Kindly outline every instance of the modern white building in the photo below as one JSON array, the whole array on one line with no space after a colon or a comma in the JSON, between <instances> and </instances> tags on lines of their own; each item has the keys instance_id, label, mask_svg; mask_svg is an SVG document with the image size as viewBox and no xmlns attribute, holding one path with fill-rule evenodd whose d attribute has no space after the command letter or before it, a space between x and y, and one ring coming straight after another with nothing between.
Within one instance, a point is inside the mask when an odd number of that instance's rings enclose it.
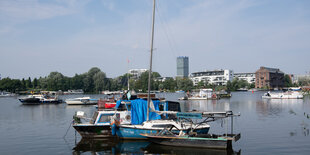
<instances>
[{"instance_id":1,"label":"modern white building","mask_svg":"<svg viewBox=\"0 0 310 155\"><path fill-rule=\"evenodd\" d=\"M135 79L136 79L140 78L141 74L149 70L146 69L130 69L128 73L133 76L130 78Z\"/></svg>"},{"instance_id":2,"label":"modern white building","mask_svg":"<svg viewBox=\"0 0 310 155\"><path fill-rule=\"evenodd\" d=\"M238 78L240 80L244 80L251 84L254 83L255 83L255 78L256 80L255 75L255 73L234 73L234 78Z\"/></svg>"},{"instance_id":3,"label":"modern white building","mask_svg":"<svg viewBox=\"0 0 310 155\"><path fill-rule=\"evenodd\" d=\"M197 72L191 73L190 78L193 82L194 85L196 85L201 81L206 82L209 84L222 85L226 85L228 81L232 81L233 80L234 74L232 70L231 70L225 69L227 70L221 70L207 71Z\"/></svg>"},{"instance_id":4,"label":"modern white building","mask_svg":"<svg viewBox=\"0 0 310 155\"><path fill-rule=\"evenodd\" d=\"M306 74L304 75L295 75L293 79L292 77L292 82L295 83L299 83L299 81L306 81L304 80L309 81L310 79L310 74Z\"/></svg>"},{"instance_id":5,"label":"modern white building","mask_svg":"<svg viewBox=\"0 0 310 155\"><path fill-rule=\"evenodd\" d=\"M159 77L153 80L161 82L163 82L169 79L174 79L171 77Z\"/></svg>"}]
</instances>

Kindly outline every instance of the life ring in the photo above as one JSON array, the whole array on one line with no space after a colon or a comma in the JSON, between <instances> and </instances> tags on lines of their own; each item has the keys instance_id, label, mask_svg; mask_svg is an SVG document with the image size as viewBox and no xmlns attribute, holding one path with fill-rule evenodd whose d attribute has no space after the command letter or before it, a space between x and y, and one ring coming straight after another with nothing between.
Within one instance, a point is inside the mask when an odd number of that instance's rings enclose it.
<instances>
[{"instance_id":1,"label":"life ring","mask_svg":"<svg viewBox=\"0 0 310 155\"><path fill-rule=\"evenodd\" d=\"M125 117L126 121L130 121L131 120L131 116L130 115L126 115Z\"/></svg>"},{"instance_id":2,"label":"life ring","mask_svg":"<svg viewBox=\"0 0 310 155\"><path fill-rule=\"evenodd\" d=\"M212 98L215 98L213 99L217 98L217 95L216 94L212 94Z\"/></svg>"}]
</instances>

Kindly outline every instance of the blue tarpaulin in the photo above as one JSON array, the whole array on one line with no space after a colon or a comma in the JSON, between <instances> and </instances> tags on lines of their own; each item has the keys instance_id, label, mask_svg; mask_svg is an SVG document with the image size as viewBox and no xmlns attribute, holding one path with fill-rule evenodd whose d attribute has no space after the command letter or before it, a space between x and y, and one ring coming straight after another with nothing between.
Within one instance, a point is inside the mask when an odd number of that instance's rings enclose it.
<instances>
[{"instance_id":1,"label":"blue tarpaulin","mask_svg":"<svg viewBox=\"0 0 310 155\"><path fill-rule=\"evenodd\" d=\"M117 109L120 105L122 101L126 102L130 102L131 104L131 124L135 125L142 124L145 120L146 122L147 116L147 100L141 99L137 99L133 100L118 100L116 106ZM152 120L161 119L160 115L156 114L155 112L151 112L151 108L150 110L149 116L149 120ZM160 101L158 100L152 100L151 105L153 101L155 110L158 111L159 111L159 107Z\"/></svg>"},{"instance_id":2,"label":"blue tarpaulin","mask_svg":"<svg viewBox=\"0 0 310 155\"><path fill-rule=\"evenodd\" d=\"M147 100L140 99L136 99L131 101L131 124L135 125L140 124L147 120ZM160 115L159 115L154 112L150 112L149 115L149 120L154 120L161 119ZM159 107L160 101L158 100L152 100L153 104L154 102L154 107L156 111L159 111ZM152 104L151 102L150 104Z\"/></svg>"}]
</instances>

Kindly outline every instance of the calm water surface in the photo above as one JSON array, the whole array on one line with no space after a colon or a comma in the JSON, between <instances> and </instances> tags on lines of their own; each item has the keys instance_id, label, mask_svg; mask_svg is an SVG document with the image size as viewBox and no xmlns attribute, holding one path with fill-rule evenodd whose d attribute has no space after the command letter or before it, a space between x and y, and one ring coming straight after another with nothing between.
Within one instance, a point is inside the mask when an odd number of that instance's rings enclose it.
<instances>
[{"instance_id":1,"label":"calm water surface","mask_svg":"<svg viewBox=\"0 0 310 155\"><path fill-rule=\"evenodd\" d=\"M234 119L234 131L241 134L241 139L237 142L233 143L233 150L231 151L170 147L152 144L146 141L122 141L115 139L103 139L94 141L84 140L78 135L70 125L75 111L81 110L86 112L90 117L95 109L93 106L67 106L66 104L50 105L24 106L18 101L18 97L0 98L0 155L11 154L92 154L96 153L103 154L113 154L130 153L140 154L144 153L159 154L163 153L168 154L238 154L309 154L310 150L310 141L309 130L310 118L310 99L308 95L304 99L292 100L266 100L261 98L264 92L238 92L233 94L230 99L213 100L205 101L181 101L181 107L182 111L194 110L217 111L231 110L236 113L240 112L241 116ZM210 133L224 133L227 129L224 121L220 120L211 123ZM185 94L175 93L161 93L158 97L165 97L169 100L175 100ZM77 95L60 96L64 99L75 97L80 97ZM104 97L102 95L87 95L96 98ZM67 131L69 129L67 135L63 138Z\"/></svg>"}]
</instances>

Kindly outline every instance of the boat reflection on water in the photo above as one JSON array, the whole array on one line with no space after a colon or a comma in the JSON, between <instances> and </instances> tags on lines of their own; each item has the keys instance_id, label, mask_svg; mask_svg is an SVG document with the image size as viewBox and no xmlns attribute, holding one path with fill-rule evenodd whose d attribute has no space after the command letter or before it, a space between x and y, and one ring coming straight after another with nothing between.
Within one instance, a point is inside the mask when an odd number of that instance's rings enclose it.
<instances>
[{"instance_id":1,"label":"boat reflection on water","mask_svg":"<svg viewBox=\"0 0 310 155\"><path fill-rule=\"evenodd\" d=\"M142 154L145 153L144 148L145 148L151 143L145 140L121 140L117 138L101 138L99 139L81 139L79 143L73 148L73 154L75 155L84 154L85 152L89 152L99 154L109 154L134 153Z\"/></svg>"},{"instance_id":2,"label":"boat reflection on water","mask_svg":"<svg viewBox=\"0 0 310 155\"><path fill-rule=\"evenodd\" d=\"M241 154L241 150L238 151L230 150L204 149L202 148L179 147L167 146L155 144L145 140L120 140L116 138L104 138L102 139L81 139L79 143L73 148L72 154L76 155L88 153L95 154L204 154L227 155L234 155Z\"/></svg>"}]
</instances>

